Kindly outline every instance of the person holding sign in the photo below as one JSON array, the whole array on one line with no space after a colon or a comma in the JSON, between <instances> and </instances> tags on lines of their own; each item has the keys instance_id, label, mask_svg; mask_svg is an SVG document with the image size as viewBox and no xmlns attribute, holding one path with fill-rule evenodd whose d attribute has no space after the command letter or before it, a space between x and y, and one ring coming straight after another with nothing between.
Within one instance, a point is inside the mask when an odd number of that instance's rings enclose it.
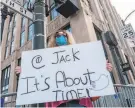
<instances>
[{"instance_id":1,"label":"person holding sign","mask_svg":"<svg viewBox=\"0 0 135 108\"><path fill-rule=\"evenodd\" d=\"M55 108L58 107L88 107L86 108L91 107L93 107L92 102L93 101L97 100L99 97L92 97L90 98L84 98L77 100L64 101L50 102L45 103L45 106L46 108L51 107ZM57 32L56 33L54 36L50 37L50 39L48 41L48 47L57 47L67 45L71 45L75 43L73 38L72 34L67 31L63 30L61 30ZM109 64L108 60L106 64L106 69L111 72L112 70L112 66L110 62ZM18 74L21 73L21 67L16 67L15 71L17 75ZM55 61L58 62L60 61Z\"/></svg>"}]
</instances>

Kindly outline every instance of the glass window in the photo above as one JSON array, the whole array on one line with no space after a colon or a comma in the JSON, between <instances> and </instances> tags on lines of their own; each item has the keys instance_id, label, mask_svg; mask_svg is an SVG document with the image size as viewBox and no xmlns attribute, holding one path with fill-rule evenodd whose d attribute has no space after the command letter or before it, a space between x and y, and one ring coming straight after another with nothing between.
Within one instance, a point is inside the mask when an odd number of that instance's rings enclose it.
<instances>
[{"instance_id":1,"label":"glass window","mask_svg":"<svg viewBox=\"0 0 135 108\"><path fill-rule=\"evenodd\" d=\"M70 26L70 25L67 26L63 29L66 30L70 32L72 32L72 30Z\"/></svg>"},{"instance_id":2,"label":"glass window","mask_svg":"<svg viewBox=\"0 0 135 108\"><path fill-rule=\"evenodd\" d=\"M54 8L51 12L51 20L55 19L59 14L56 10L56 8Z\"/></svg>"},{"instance_id":3,"label":"glass window","mask_svg":"<svg viewBox=\"0 0 135 108\"><path fill-rule=\"evenodd\" d=\"M35 0L24 0L23 2L23 6L25 9L30 8L32 8L32 10L35 2Z\"/></svg>"},{"instance_id":4,"label":"glass window","mask_svg":"<svg viewBox=\"0 0 135 108\"><path fill-rule=\"evenodd\" d=\"M10 22L9 27L9 29L12 29L12 22Z\"/></svg>"},{"instance_id":5,"label":"glass window","mask_svg":"<svg viewBox=\"0 0 135 108\"><path fill-rule=\"evenodd\" d=\"M21 66L21 59L22 58L18 59L18 66Z\"/></svg>"},{"instance_id":6,"label":"glass window","mask_svg":"<svg viewBox=\"0 0 135 108\"><path fill-rule=\"evenodd\" d=\"M18 73L17 80L16 90L17 92L18 87L19 75ZM21 66L21 59L22 58L18 59L18 66Z\"/></svg>"},{"instance_id":7,"label":"glass window","mask_svg":"<svg viewBox=\"0 0 135 108\"><path fill-rule=\"evenodd\" d=\"M31 40L34 36L34 24L30 21L29 27L28 30L28 40Z\"/></svg>"},{"instance_id":8,"label":"glass window","mask_svg":"<svg viewBox=\"0 0 135 108\"><path fill-rule=\"evenodd\" d=\"M12 31L11 44L10 49L10 53L11 55L14 51L14 39L16 31L16 26L14 26ZM13 23L16 23L16 16L15 14Z\"/></svg>"},{"instance_id":9,"label":"glass window","mask_svg":"<svg viewBox=\"0 0 135 108\"><path fill-rule=\"evenodd\" d=\"M126 71L125 73L124 71L123 75L125 82L126 85L130 84Z\"/></svg>"},{"instance_id":10,"label":"glass window","mask_svg":"<svg viewBox=\"0 0 135 108\"><path fill-rule=\"evenodd\" d=\"M10 39L10 30L12 25L10 21L9 23L8 28L7 41L7 43Z\"/></svg>"},{"instance_id":11,"label":"glass window","mask_svg":"<svg viewBox=\"0 0 135 108\"><path fill-rule=\"evenodd\" d=\"M21 39L19 40L21 40L20 44L21 48L24 44L25 42L25 32L22 32L21 35Z\"/></svg>"},{"instance_id":12,"label":"glass window","mask_svg":"<svg viewBox=\"0 0 135 108\"><path fill-rule=\"evenodd\" d=\"M21 30L20 43L21 48L24 44L25 42L25 20L27 20L23 17L22 19Z\"/></svg>"},{"instance_id":13,"label":"glass window","mask_svg":"<svg viewBox=\"0 0 135 108\"><path fill-rule=\"evenodd\" d=\"M29 0L30 3L33 4L35 3L35 0Z\"/></svg>"},{"instance_id":14,"label":"glass window","mask_svg":"<svg viewBox=\"0 0 135 108\"><path fill-rule=\"evenodd\" d=\"M97 40L102 40L101 32L95 28L95 32L97 37Z\"/></svg>"},{"instance_id":15,"label":"glass window","mask_svg":"<svg viewBox=\"0 0 135 108\"><path fill-rule=\"evenodd\" d=\"M112 80L113 84L116 84L114 77L112 72L110 72L110 73Z\"/></svg>"},{"instance_id":16,"label":"glass window","mask_svg":"<svg viewBox=\"0 0 135 108\"><path fill-rule=\"evenodd\" d=\"M10 54L12 54L14 51L14 41L11 42L10 50Z\"/></svg>"},{"instance_id":17,"label":"glass window","mask_svg":"<svg viewBox=\"0 0 135 108\"><path fill-rule=\"evenodd\" d=\"M1 85L1 93L3 94L8 92L9 83L10 73L10 66L8 67L3 70L2 71Z\"/></svg>"},{"instance_id":18,"label":"glass window","mask_svg":"<svg viewBox=\"0 0 135 108\"><path fill-rule=\"evenodd\" d=\"M28 0L24 0L23 3L23 7L27 9L27 4Z\"/></svg>"},{"instance_id":19,"label":"glass window","mask_svg":"<svg viewBox=\"0 0 135 108\"><path fill-rule=\"evenodd\" d=\"M55 10L57 9L55 8L53 9L52 9L50 13L51 14L50 17L51 15L51 20L55 19L58 15L59 17L59 13ZM54 7L55 3L54 0L50 0L50 8Z\"/></svg>"},{"instance_id":20,"label":"glass window","mask_svg":"<svg viewBox=\"0 0 135 108\"><path fill-rule=\"evenodd\" d=\"M25 29L25 22L26 20L23 16L22 21L21 27L22 27L21 29L22 33Z\"/></svg>"}]
</instances>

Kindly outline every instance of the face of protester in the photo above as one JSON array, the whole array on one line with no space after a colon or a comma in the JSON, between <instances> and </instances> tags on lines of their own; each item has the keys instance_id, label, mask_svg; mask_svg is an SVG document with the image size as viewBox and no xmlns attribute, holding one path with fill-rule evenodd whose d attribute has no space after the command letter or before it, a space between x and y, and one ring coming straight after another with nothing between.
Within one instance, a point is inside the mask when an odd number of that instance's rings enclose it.
<instances>
[{"instance_id":1,"label":"face of protester","mask_svg":"<svg viewBox=\"0 0 135 108\"><path fill-rule=\"evenodd\" d=\"M61 31L60 33L59 31L55 37L55 42L57 46L69 45L68 44L68 39L67 34Z\"/></svg>"}]
</instances>

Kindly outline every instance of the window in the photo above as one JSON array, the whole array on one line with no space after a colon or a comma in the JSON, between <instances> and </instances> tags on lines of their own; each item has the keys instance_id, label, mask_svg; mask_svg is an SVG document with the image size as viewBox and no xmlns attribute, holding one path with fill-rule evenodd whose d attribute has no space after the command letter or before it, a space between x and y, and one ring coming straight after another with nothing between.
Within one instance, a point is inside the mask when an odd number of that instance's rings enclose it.
<instances>
[{"instance_id":1,"label":"window","mask_svg":"<svg viewBox=\"0 0 135 108\"><path fill-rule=\"evenodd\" d=\"M35 0L23 0L23 7L31 12L33 12L34 8L34 6Z\"/></svg>"},{"instance_id":2,"label":"window","mask_svg":"<svg viewBox=\"0 0 135 108\"><path fill-rule=\"evenodd\" d=\"M22 32L21 35L21 39L20 46L22 47L24 45L25 41L25 32Z\"/></svg>"},{"instance_id":3,"label":"window","mask_svg":"<svg viewBox=\"0 0 135 108\"><path fill-rule=\"evenodd\" d=\"M7 41L5 42L9 42L10 40L10 31L8 31L7 37Z\"/></svg>"},{"instance_id":4,"label":"window","mask_svg":"<svg viewBox=\"0 0 135 108\"><path fill-rule=\"evenodd\" d=\"M22 58L18 59L18 66L21 66L21 59Z\"/></svg>"},{"instance_id":5,"label":"window","mask_svg":"<svg viewBox=\"0 0 135 108\"><path fill-rule=\"evenodd\" d=\"M115 79L112 72L110 72L110 75L112 79L113 84L116 84Z\"/></svg>"},{"instance_id":6,"label":"window","mask_svg":"<svg viewBox=\"0 0 135 108\"><path fill-rule=\"evenodd\" d=\"M3 70L2 71L1 85L1 93L4 94L8 92L9 83L10 73L10 66L8 67Z\"/></svg>"},{"instance_id":7,"label":"window","mask_svg":"<svg viewBox=\"0 0 135 108\"><path fill-rule=\"evenodd\" d=\"M8 28L7 41L7 43L10 39L10 35L11 27L12 25L10 21L8 27Z\"/></svg>"},{"instance_id":8,"label":"window","mask_svg":"<svg viewBox=\"0 0 135 108\"><path fill-rule=\"evenodd\" d=\"M21 30L20 43L21 48L24 44L25 42L25 20L27 20L23 17L22 19Z\"/></svg>"},{"instance_id":9,"label":"window","mask_svg":"<svg viewBox=\"0 0 135 108\"><path fill-rule=\"evenodd\" d=\"M12 24L10 20L9 29L12 29ZM11 17L10 16L10 18L11 18Z\"/></svg>"},{"instance_id":10,"label":"window","mask_svg":"<svg viewBox=\"0 0 135 108\"><path fill-rule=\"evenodd\" d=\"M16 31L15 22L16 24L16 14L14 17L13 24L14 26L13 27L11 40L10 53L11 55L14 51L14 39Z\"/></svg>"},{"instance_id":11,"label":"window","mask_svg":"<svg viewBox=\"0 0 135 108\"><path fill-rule=\"evenodd\" d=\"M95 32L97 37L97 40L102 40L101 32L95 28Z\"/></svg>"},{"instance_id":12,"label":"window","mask_svg":"<svg viewBox=\"0 0 135 108\"><path fill-rule=\"evenodd\" d=\"M14 51L14 36L11 41L10 52L11 55Z\"/></svg>"},{"instance_id":13,"label":"window","mask_svg":"<svg viewBox=\"0 0 135 108\"><path fill-rule=\"evenodd\" d=\"M19 75L17 77L17 81L16 90L17 92L18 87ZM22 58L18 59L18 66L21 66L21 59Z\"/></svg>"},{"instance_id":14,"label":"window","mask_svg":"<svg viewBox=\"0 0 135 108\"><path fill-rule=\"evenodd\" d=\"M34 34L34 24L30 21L29 20L30 23L28 29L28 40L31 40L33 38Z\"/></svg>"},{"instance_id":15,"label":"window","mask_svg":"<svg viewBox=\"0 0 135 108\"><path fill-rule=\"evenodd\" d=\"M121 64L123 64L123 62L119 51L117 47L115 49L118 59Z\"/></svg>"},{"instance_id":16,"label":"window","mask_svg":"<svg viewBox=\"0 0 135 108\"><path fill-rule=\"evenodd\" d=\"M23 2L23 6L26 10L27 8L27 4L28 0L24 0Z\"/></svg>"},{"instance_id":17,"label":"window","mask_svg":"<svg viewBox=\"0 0 135 108\"><path fill-rule=\"evenodd\" d=\"M102 34L100 33L103 33L99 30L101 29L98 29L95 25L95 29L94 27L97 38L97 40L101 40L101 41L103 44ZM104 44L101 45L103 45L103 47L106 58L108 57L106 49Z\"/></svg>"},{"instance_id":18,"label":"window","mask_svg":"<svg viewBox=\"0 0 135 108\"><path fill-rule=\"evenodd\" d=\"M22 26L21 31L21 32L25 31L25 22L26 20L23 16L22 19L21 28Z\"/></svg>"},{"instance_id":19,"label":"window","mask_svg":"<svg viewBox=\"0 0 135 108\"><path fill-rule=\"evenodd\" d=\"M67 26L63 29L66 30L68 30L66 31L72 32L70 25Z\"/></svg>"},{"instance_id":20,"label":"window","mask_svg":"<svg viewBox=\"0 0 135 108\"><path fill-rule=\"evenodd\" d=\"M55 8L53 9L52 9L50 13L51 15L50 14L51 20L52 20L56 18L59 14L56 10L56 8ZM55 5L55 4L54 0L50 0L50 8L54 7Z\"/></svg>"},{"instance_id":21,"label":"window","mask_svg":"<svg viewBox=\"0 0 135 108\"><path fill-rule=\"evenodd\" d=\"M123 77L126 85L130 84L127 74L127 72L123 72Z\"/></svg>"}]
</instances>

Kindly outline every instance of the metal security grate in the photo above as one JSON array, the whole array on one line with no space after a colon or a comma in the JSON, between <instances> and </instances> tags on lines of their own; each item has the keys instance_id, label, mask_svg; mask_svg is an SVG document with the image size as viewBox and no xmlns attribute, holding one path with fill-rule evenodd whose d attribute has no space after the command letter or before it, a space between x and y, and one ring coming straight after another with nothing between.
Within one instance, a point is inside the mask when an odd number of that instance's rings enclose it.
<instances>
[{"instance_id":1,"label":"metal security grate","mask_svg":"<svg viewBox=\"0 0 135 108\"><path fill-rule=\"evenodd\" d=\"M105 96L101 97L97 100L93 102L94 107L135 107L135 86L131 86L115 84L114 86L116 93L115 95ZM1 97L2 98L4 99L4 107L15 107L16 97L16 93L9 93L7 94L2 94ZM43 107L43 105L40 104L36 104L34 105L30 105L16 106L17 108L24 107L40 107L40 105Z\"/></svg>"}]
</instances>

